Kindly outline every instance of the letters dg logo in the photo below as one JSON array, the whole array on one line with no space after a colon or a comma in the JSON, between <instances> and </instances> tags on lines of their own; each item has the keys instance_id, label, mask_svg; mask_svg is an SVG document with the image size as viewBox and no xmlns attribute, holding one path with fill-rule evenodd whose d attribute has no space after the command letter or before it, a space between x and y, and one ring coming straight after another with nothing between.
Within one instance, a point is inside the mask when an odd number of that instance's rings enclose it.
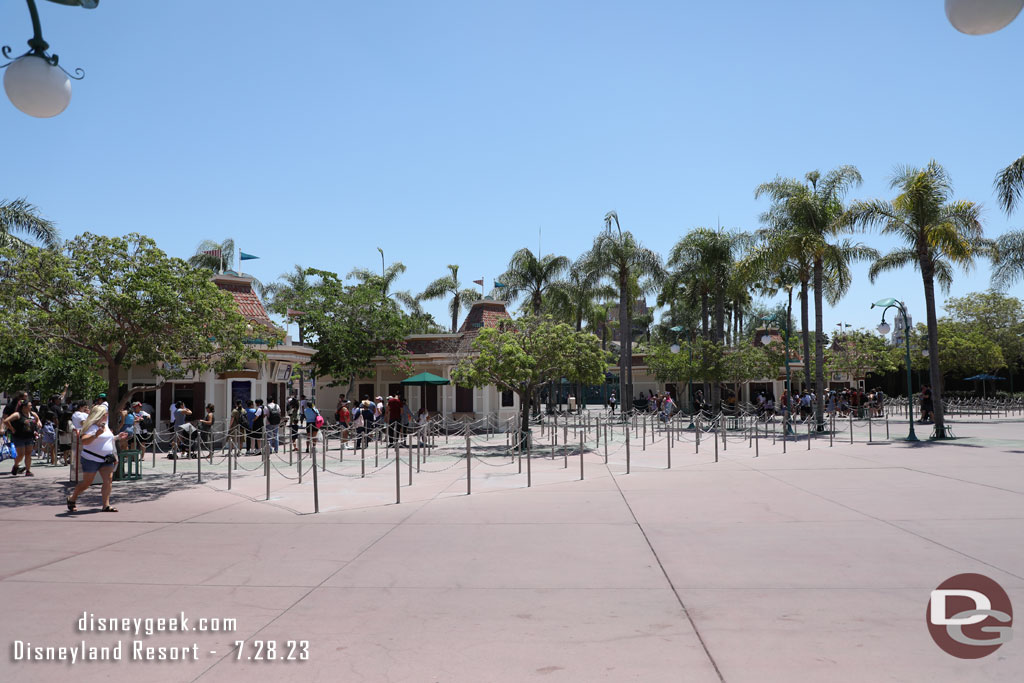
<instances>
[{"instance_id":1,"label":"letters dg logo","mask_svg":"<svg viewBox=\"0 0 1024 683\"><path fill-rule=\"evenodd\" d=\"M937 589L932 591L927 610L926 619L930 635L939 647L949 654L962 659L975 659L987 656L1012 638L1012 608L1008 595L997 582L981 574L967 573L954 576L942 583Z\"/></svg>"}]
</instances>

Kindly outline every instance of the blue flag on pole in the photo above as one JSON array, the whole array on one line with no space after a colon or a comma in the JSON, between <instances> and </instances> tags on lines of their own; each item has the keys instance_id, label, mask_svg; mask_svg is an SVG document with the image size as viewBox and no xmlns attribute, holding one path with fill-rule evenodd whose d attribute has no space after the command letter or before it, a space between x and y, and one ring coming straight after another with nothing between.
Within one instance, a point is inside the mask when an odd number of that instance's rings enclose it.
<instances>
[{"instance_id":1,"label":"blue flag on pole","mask_svg":"<svg viewBox=\"0 0 1024 683\"><path fill-rule=\"evenodd\" d=\"M240 252L240 260L244 261L245 260L251 260L260 258L260 257L243 252Z\"/></svg>"}]
</instances>

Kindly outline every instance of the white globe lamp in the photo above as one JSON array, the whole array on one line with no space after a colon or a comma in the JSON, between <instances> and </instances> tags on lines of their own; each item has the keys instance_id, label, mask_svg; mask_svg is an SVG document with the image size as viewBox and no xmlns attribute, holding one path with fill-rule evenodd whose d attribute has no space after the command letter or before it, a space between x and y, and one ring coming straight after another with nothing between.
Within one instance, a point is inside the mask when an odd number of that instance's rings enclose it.
<instances>
[{"instance_id":1,"label":"white globe lamp","mask_svg":"<svg viewBox=\"0 0 1024 683\"><path fill-rule=\"evenodd\" d=\"M960 32L971 35L982 35L992 33L1003 28L1013 21L1024 7L1024 0L945 0L945 12L951 24Z\"/></svg>"},{"instance_id":2,"label":"white globe lamp","mask_svg":"<svg viewBox=\"0 0 1024 683\"><path fill-rule=\"evenodd\" d=\"M886 322L882 321L877 328L878 332L883 335L885 335L889 333L891 329L890 325Z\"/></svg>"},{"instance_id":3,"label":"white globe lamp","mask_svg":"<svg viewBox=\"0 0 1024 683\"><path fill-rule=\"evenodd\" d=\"M49 63L45 58L32 54L26 54L16 60L7 67L3 80L5 92L14 106L28 115L39 118L50 118L58 115L66 109L70 101L71 95L70 78L62 69Z\"/></svg>"},{"instance_id":4,"label":"white globe lamp","mask_svg":"<svg viewBox=\"0 0 1024 683\"><path fill-rule=\"evenodd\" d=\"M772 342L772 338L770 335L766 334L761 337L762 346L763 345L767 345Z\"/></svg>"},{"instance_id":5,"label":"white globe lamp","mask_svg":"<svg viewBox=\"0 0 1024 683\"><path fill-rule=\"evenodd\" d=\"M680 349L680 347L678 344L674 344L670 346L670 351L673 353L679 353Z\"/></svg>"}]
</instances>

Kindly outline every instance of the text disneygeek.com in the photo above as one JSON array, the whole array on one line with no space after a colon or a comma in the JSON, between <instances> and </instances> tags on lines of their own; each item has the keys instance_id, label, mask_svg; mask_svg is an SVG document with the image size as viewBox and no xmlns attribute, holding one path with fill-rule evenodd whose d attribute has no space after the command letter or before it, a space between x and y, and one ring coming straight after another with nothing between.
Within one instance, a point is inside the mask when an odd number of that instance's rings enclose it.
<instances>
[{"instance_id":1,"label":"text disneygeek.com","mask_svg":"<svg viewBox=\"0 0 1024 683\"><path fill-rule=\"evenodd\" d=\"M117 633L135 636L132 640L105 641L99 644L82 639L76 642L44 643L16 640L12 642L11 657L14 662L83 662L106 661L197 661L209 657L219 659L230 653L234 653L233 661L265 661L300 662L309 660L309 642L305 640L231 640L211 649L212 642L202 647L196 642L155 643L148 640L149 636L192 632L205 633L223 633L237 631L237 620L233 618L211 617L189 617L183 612L167 617L103 617L84 611L76 624L78 633L109 634Z\"/></svg>"}]
</instances>

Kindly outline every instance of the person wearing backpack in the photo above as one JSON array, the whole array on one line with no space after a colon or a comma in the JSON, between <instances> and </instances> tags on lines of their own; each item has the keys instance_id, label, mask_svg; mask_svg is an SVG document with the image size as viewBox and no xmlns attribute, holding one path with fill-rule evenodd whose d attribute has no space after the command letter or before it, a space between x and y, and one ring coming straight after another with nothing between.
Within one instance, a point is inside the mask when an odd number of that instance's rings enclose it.
<instances>
[{"instance_id":1,"label":"person wearing backpack","mask_svg":"<svg viewBox=\"0 0 1024 683\"><path fill-rule=\"evenodd\" d=\"M268 443L273 453L279 453L279 431L282 418L280 406L271 398L269 398L265 408L266 414L266 427Z\"/></svg>"},{"instance_id":2,"label":"person wearing backpack","mask_svg":"<svg viewBox=\"0 0 1024 683\"><path fill-rule=\"evenodd\" d=\"M314 399L310 398L307 402L303 412L306 421L307 433L311 440L317 437L319 429L323 427L324 423L324 419L317 408ZM307 440L307 453L309 448L309 443Z\"/></svg>"},{"instance_id":3,"label":"person wearing backpack","mask_svg":"<svg viewBox=\"0 0 1024 683\"><path fill-rule=\"evenodd\" d=\"M245 422L246 418L244 406L241 400L236 400L235 407L231 413L229 427L229 436L231 447L236 453L241 454L242 443L245 430Z\"/></svg>"}]
</instances>

